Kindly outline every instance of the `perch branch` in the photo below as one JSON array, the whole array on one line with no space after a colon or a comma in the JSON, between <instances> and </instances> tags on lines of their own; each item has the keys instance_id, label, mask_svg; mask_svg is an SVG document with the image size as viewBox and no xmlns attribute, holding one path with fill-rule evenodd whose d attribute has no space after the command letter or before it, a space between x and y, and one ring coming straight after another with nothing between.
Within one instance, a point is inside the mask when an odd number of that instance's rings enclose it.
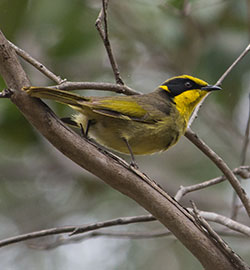
<instances>
[{"instance_id":1,"label":"perch branch","mask_svg":"<svg viewBox=\"0 0 250 270\"><path fill-rule=\"evenodd\" d=\"M98 82L70 82L68 81L61 84L53 86L52 87L57 89L66 90L73 90L88 89L99 90L110 91L127 95L134 95L139 94L141 93L137 92L129 87L125 85L108 83Z\"/></svg>"},{"instance_id":2,"label":"perch branch","mask_svg":"<svg viewBox=\"0 0 250 270\"><path fill-rule=\"evenodd\" d=\"M24 60L32 65L38 70L46 76L53 81L54 81L58 84L51 87L63 90L73 90L86 89L101 90L110 91L127 95L133 95L140 94L131 88L123 84L116 84L97 82L70 82L65 79L61 79L61 77L56 75L51 71L43 64L37 60L28 53L14 44L12 42L8 41L10 45L20 57L22 57Z\"/></svg>"}]
</instances>

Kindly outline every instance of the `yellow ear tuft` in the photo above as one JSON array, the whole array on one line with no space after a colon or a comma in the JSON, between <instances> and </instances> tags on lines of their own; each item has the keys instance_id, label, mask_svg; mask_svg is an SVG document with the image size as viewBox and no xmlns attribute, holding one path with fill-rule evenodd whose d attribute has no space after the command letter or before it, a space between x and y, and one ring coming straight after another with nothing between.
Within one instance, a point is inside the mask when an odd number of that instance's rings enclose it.
<instances>
[{"instance_id":1,"label":"yellow ear tuft","mask_svg":"<svg viewBox=\"0 0 250 270\"><path fill-rule=\"evenodd\" d=\"M166 85L161 85L158 87L170 93L170 91Z\"/></svg>"}]
</instances>

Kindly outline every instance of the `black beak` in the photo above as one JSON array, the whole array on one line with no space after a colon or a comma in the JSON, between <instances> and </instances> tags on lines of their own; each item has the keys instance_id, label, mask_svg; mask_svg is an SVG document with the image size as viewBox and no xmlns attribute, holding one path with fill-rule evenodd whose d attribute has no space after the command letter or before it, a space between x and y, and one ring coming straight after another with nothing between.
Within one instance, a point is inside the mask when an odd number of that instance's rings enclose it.
<instances>
[{"instance_id":1,"label":"black beak","mask_svg":"<svg viewBox=\"0 0 250 270\"><path fill-rule=\"evenodd\" d=\"M202 89L200 90L211 91L222 90L222 88L216 85L208 85L200 88Z\"/></svg>"}]
</instances>

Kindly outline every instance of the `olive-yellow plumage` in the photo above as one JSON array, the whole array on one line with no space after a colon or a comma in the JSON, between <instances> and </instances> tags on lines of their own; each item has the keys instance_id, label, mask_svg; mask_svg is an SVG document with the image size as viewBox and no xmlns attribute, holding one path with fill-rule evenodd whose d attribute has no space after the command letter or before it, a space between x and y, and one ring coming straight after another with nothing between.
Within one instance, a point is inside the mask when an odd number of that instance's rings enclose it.
<instances>
[{"instance_id":1,"label":"olive-yellow plumage","mask_svg":"<svg viewBox=\"0 0 250 270\"><path fill-rule=\"evenodd\" d=\"M61 103L67 104L79 113L72 116L72 123L74 123L101 144L116 151L129 154L130 153L133 160L133 154L140 155L153 153L166 150L177 142L180 137L185 132L190 117L193 111L200 101L211 91L221 89L220 87L209 85L204 81L194 77L186 75L170 78L162 84L153 92L147 94L128 96L92 97L84 97L66 91L49 88L37 87L23 88L27 93L33 97L51 99Z\"/></svg>"}]
</instances>

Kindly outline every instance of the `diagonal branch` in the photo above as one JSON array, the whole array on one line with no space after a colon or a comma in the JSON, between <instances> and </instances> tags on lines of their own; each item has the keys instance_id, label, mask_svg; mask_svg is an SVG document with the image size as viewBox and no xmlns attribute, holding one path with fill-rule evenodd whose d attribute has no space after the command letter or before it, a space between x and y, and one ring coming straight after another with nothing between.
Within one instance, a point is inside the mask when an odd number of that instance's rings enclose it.
<instances>
[{"instance_id":1,"label":"diagonal branch","mask_svg":"<svg viewBox=\"0 0 250 270\"><path fill-rule=\"evenodd\" d=\"M232 261L234 261L239 268L239 269L244 270L249 270L249 268L247 264L240 258L240 256L235 253L229 246L213 229L209 224L200 214L200 213L193 202L192 201L193 211L194 215L197 221L206 231L208 234L213 240L222 252Z\"/></svg>"},{"instance_id":2,"label":"diagonal branch","mask_svg":"<svg viewBox=\"0 0 250 270\"><path fill-rule=\"evenodd\" d=\"M186 137L193 143L207 156L213 161L216 166L220 169L231 184L234 189L239 197L247 212L249 217L250 217L250 201L246 193L242 187L241 186L237 178L236 177L224 161L210 148L190 129L188 129L185 134Z\"/></svg>"},{"instance_id":3,"label":"diagonal branch","mask_svg":"<svg viewBox=\"0 0 250 270\"><path fill-rule=\"evenodd\" d=\"M239 56L229 67L223 74L216 83L216 85L221 85L223 81L228 75L237 64L249 53L250 49L250 44L248 44L248 45L244 50Z\"/></svg>"},{"instance_id":4,"label":"diagonal branch","mask_svg":"<svg viewBox=\"0 0 250 270\"><path fill-rule=\"evenodd\" d=\"M22 57L25 61L29 63L46 76L53 81L54 81L58 84L56 86L52 86L53 88L65 90L77 90L84 89L103 90L108 91L125 94L126 95L133 95L140 94L140 93L123 84L124 83L116 84L109 83L95 82L71 82L66 80L68 79L61 79L61 77L56 75L51 71L43 64L37 60L24 50L20 48L14 44L12 42L8 41L10 45L20 57Z\"/></svg>"},{"instance_id":5,"label":"diagonal branch","mask_svg":"<svg viewBox=\"0 0 250 270\"><path fill-rule=\"evenodd\" d=\"M124 83L120 75L119 69L113 54L111 46L109 39L108 30L107 13L108 1L110 0L102 0L102 8L99 14L95 24L98 31L103 41L105 48L107 52L110 63L114 74L115 78L117 84L124 85ZM103 21L103 26L102 24Z\"/></svg>"},{"instance_id":6,"label":"diagonal branch","mask_svg":"<svg viewBox=\"0 0 250 270\"><path fill-rule=\"evenodd\" d=\"M10 46L14 49L16 53L26 61L32 65L36 68L46 76L57 83L58 84L60 84L66 81L66 79L61 79L61 77L56 75L37 60L35 59L29 54L25 51L18 47L16 45L9 41Z\"/></svg>"},{"instance_id":7,"label":"diagonal branch","mask_svg":"<svg viewBox=\"0 0 250 270\"><path fill-rule=\"evenodd\" d=\"M223 74L216 83L215 85L221 85L223 81L237 64L249 53L250 49L250 44L248 44L248 45L241 54L237 58L229 67ZM192 123L195 119L200 108L205 100L205 97L195 109L189 121L189 127L190 127ZM205 96L208 97L208 96L209 95Z\"/></svg>"}]
</instances>

